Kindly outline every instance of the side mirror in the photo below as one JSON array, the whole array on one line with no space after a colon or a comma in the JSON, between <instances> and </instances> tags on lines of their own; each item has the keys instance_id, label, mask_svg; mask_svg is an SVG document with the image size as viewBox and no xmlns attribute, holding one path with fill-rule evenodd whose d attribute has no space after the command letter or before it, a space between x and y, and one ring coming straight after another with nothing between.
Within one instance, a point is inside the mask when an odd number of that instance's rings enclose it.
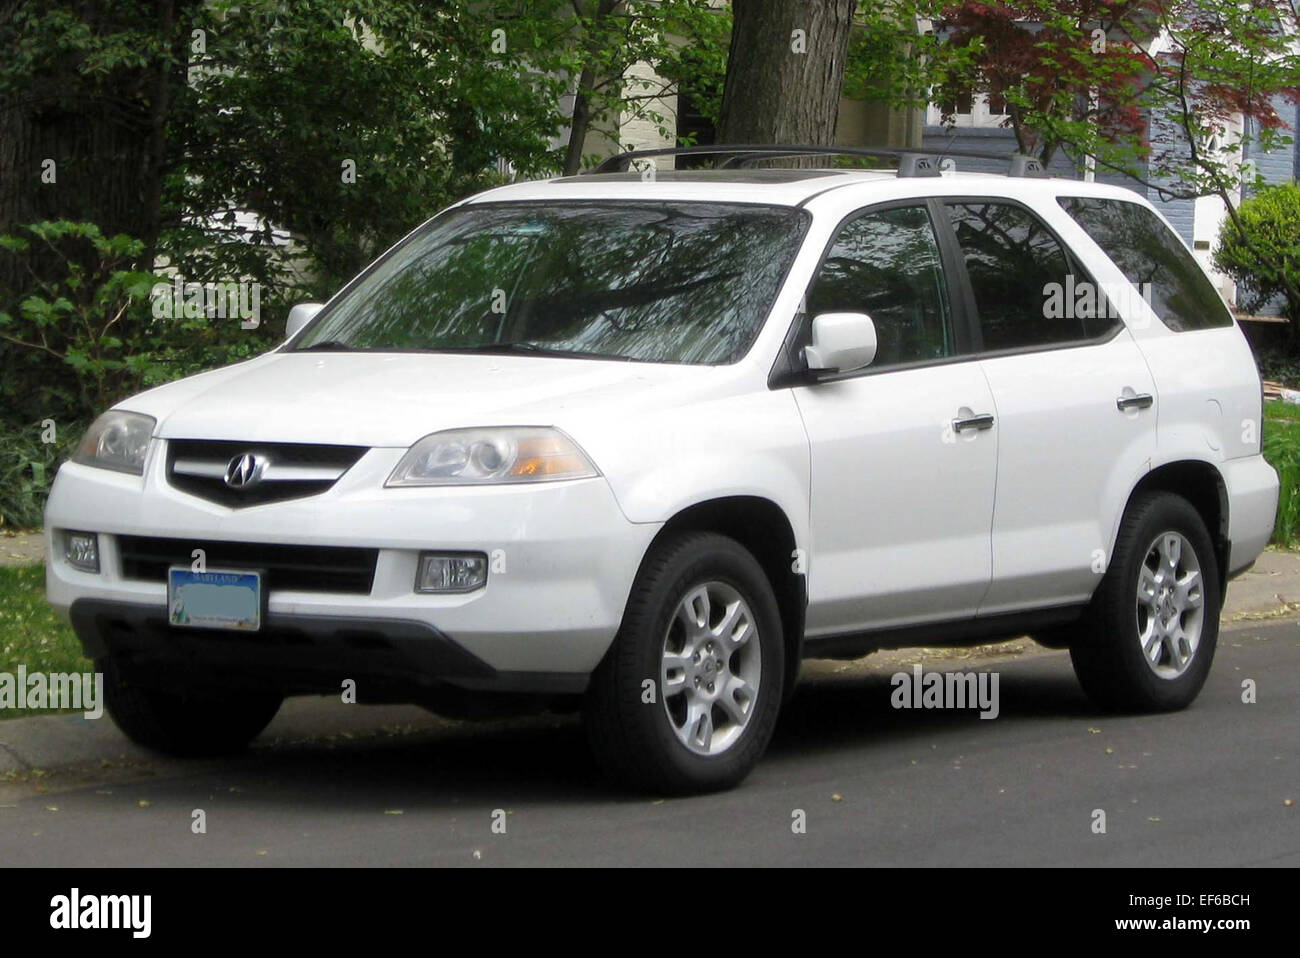
<instances>
[{"instance_id":1,"label":"side mirror","mask_svg":"<svg viewBox=\"0 0 1300 958\"><path fill-rule=\"evenodd\" d=\"M812 320L811 344L805 347L804 354L810 372L848 372L868 366L875 358L877 347L877 336L873 321L866 313L821 313Z\"/></svg>"},{"instance_id":2,"label":"side mirror","mask_svg":"<svg viewBox=\"0 0 1300 958\"><path fill-rule=\"evenodd\" d=\"M324 304L316 303L300 303L292 307L286 323L286 340L291 338L295 335L322 309Z\"/></svg>"}]
</instances>

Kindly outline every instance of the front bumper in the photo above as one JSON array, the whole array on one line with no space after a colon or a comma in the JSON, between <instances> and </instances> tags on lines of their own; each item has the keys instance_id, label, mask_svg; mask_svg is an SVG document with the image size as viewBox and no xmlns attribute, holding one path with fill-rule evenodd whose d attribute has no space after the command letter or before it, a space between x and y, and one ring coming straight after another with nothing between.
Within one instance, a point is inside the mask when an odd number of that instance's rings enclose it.
<instances>
[{"instance_id":1,"label":"front bumper","mask_svg":"<svg viewBox=\"0 0 1300 958\"><path fill-rule=\"evenodd\" d=\"M136 678L160 686L197 684L231 688L272 690L285 694L339 694L348 680L354 682L361 701L419 701L446 686L472 691L571 695L586 690L587 673L498 671L426 623L417 621L270 614L257 634L172 628L163 607L78 598L70 608L70 619L88 657L97 660L105 656L131 660Z\"/></svg>"},{"instance_id":2,"label":"front bumper","mask_svg":"<svg viewBox=\"0 0 1300 958\"><path fill-rule=\"evenodd\" d=\"M463 686L545 691L580 689L613 640L641 558L660 525L628 522L603 478L527 485L466 488L385 489L382 485L405 450L373 448L327 492L313 497L234 510L176 490L165 482L163 442L154 443L142 478L69 463L60 468L46 511L47 593L51 604L72 622L89 654L112 652L115 644L137 656L224 668L242 663L282 674L350 668L449 681ZM166 583L126 578L116 539L123 535L230 542L379 549L373 584L368 595L282 590L269 593L264 631L237 641L220 633L166 626ZM468 594L424 595L413 592L418 554L424 550L479 551L494 557L486 587ZM67 529L99 533L101 573L81 572L65 562L57 535ZM278 652L270 649L291 634L310 641L288 641Z\"/></svg>"}]
</instances>

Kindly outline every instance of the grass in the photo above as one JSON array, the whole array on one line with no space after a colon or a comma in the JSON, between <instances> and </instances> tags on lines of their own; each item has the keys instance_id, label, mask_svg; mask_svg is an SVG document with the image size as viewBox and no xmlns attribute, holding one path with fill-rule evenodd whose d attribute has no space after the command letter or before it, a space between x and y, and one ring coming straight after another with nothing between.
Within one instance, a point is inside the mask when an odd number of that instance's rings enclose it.
<instances>
[{"instance_id":1,"label":"grass","mask_svg":"<svg viewBox=\"0 0 1300 958\"><path fill-rule=\"evenodd\" d=\"M1264 455L1277 471L1281 482L1281 487L1277 519L1273 542L1285 546L1295 544L1300 538L1300 406L1274 401L1265 404Z\"/></svg>"},{"instance_id":2,"label":"grass","mask_svg":"<svg viewBox=\"0 0 1300 958\"><path fill-rule=\"evenodd\" d=\"M20 664L29 672L63 673L92 671L92 664L82 655L79 643L71 629L60 620L46 601L44 589L44 569L42 565L0 567L0 672L16 676ZM54 711L6 708L0 710L0 719L17 718Z\"/></svg>"}]
</instances>

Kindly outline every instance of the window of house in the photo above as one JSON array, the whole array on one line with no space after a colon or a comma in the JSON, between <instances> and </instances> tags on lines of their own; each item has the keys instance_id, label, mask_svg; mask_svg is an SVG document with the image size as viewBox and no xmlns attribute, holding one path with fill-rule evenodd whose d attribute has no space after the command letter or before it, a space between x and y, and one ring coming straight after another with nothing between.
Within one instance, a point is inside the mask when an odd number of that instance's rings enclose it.
<instances>
[{"instance_id":1,"label":"window of house","mask_svg":"<svg viewBox=\"0 0 1300 958\"><path fill-rule=\"evenodd\" d=\"M966 90L951 96L946 100L931 104L928 109L926 123L933 126L946 124L958 127L1000 127L1007 117L1007 106L1005 97L1000 94L982 94Z\"/></svg>"}]
</instances>

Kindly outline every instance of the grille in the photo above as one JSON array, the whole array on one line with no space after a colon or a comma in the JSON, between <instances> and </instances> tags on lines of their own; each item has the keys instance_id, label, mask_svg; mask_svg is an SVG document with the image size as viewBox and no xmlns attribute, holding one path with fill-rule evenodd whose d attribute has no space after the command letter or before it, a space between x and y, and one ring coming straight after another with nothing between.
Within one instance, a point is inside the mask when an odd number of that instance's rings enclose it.
<instances>
[{"instance_id":1,"label":"grille","mask_svg":"<svg viewBox=\"0 0 1300 958\"><path fill-rule=\"evenodd\" d=\"M124 579L166 583L168 567L178 565L188 567L193 563L192 552L196 549L204 549L206 565L213 569L244 569L264 572L264 587L269 591L281 590L369 595L372 588L379 549L267 544L128 536L118 536L118 546Z\"/></svg>"},{"instance_id":2,"label":"grille","mask_svg":"<svg viewBox=\"0 0 1300 958\"><path fill-rule=\"evenodd\" d=\"M169 440L167 457L167 476L169 484L182 491L231 508L239 508L318 495L327 490L366 453L366 447L283 443L253 443L233 441ZM246 455L252 455L254 468L244 477L250 481L240 487L232 487L225 480L232 461Z\"/></svg>"}]
</instances>

